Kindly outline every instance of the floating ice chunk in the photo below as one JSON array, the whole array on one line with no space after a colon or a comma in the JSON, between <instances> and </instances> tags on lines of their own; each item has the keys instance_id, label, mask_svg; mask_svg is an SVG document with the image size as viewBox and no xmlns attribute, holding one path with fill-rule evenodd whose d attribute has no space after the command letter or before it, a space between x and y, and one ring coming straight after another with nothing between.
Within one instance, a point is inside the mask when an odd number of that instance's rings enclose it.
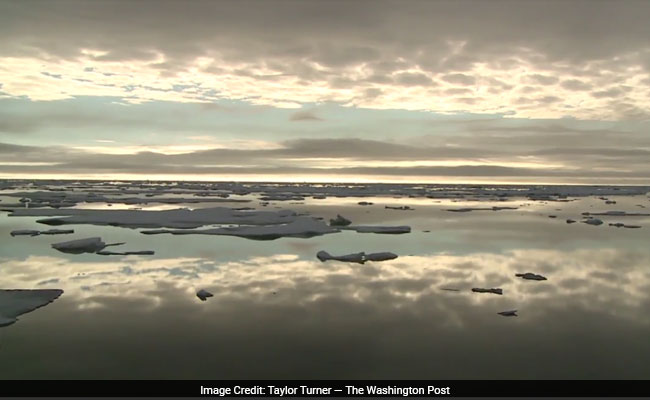
<instances>
[{"instance_id":1,"label":"floating ice chunk","mask_svg":"<svg viewBox=\"0 0 650 400\"><path fill-rule=\"evenodd\" d=\"M36 230L15 230L10 232L11 236L36 236L40 234L40 232Z\"/></svg>"},{"instance_id":2,"label":"floating ice chunk","mask_svg":"<svg viewBox=\"0 0 650 400\"><path fill-rule=\"evenodd\" d=\"M98 237L89 238L69 241L52 244L52 247L57 250L66 253L72 254L91 253L95 253L103 249L108 246L112 246L124 244L125 243L121 243L107 244Z\"/></svg>"},{"instance_id":3,"label":"floating ice chunk","mask_svg":"<svg viewBox=\"0 0 650 400\"><path fill-rule=\"evenodd\" d=\"M384 261L394 259L398 257L396 254L389 252L382 252L366 254L363 252L356 253L339 256L333 256L325 251L319 251L316 256L322 263L328 260L333 260L345 262L353 262L363 264L367 261Z\"/></svg>"},{"instance_id":4,"label":"floating ice chunk","mask_svg":"<svg viewBox=\"0 0 650 400\"><path fill-rule=\"evenodd\" d=\"M589 216L589 215L604 216L650 216L650 213L629 213L625 211L605 211L607 212L591 213L587 212L583 212L582 215Z\"/></svg>"},{"instance_id":5,"label":"floating ice chunk","mask_svg":"<svg viewBox=\"0 0 650 400\"><path fill-rule=\"evenodd\" d=\"M503 294L501 288L492 288L488 289L484 288L472 288L472 292L483 293L491 293L501 295Z\"/></svg>"},{"instance_id":6,"label":"floating ice chunk","mask_svg":"<svg viewBox=\"0 0 650 400\"><path fill-rule=\"evenodd\" d=\"M365 206L373 205L375 203L364 201L360 201L362 202L358 202L358 205Z\"/></svg>"},{"instance_id":7,"label":"floating ice chunk","mask_svg":"<svg viewBox=\"0 0 650 400\"><path fill-rule=\"evenodd\" d=\"M333 260L347 262L353 262L362 264L365 263L365 253L363 252L345 255L339 256L333 256L325 251L319 251L316 256L322 262L329 260Z\"/></svg>"},{"instance_id":8,"label":"floating ice chunk","mask_svg":"<svg viewBox=\"0 0 650 400\"><path fill-rule=\"evenodd\" d=\"M576 222L576 221L571 219L567 219L566 222L567 224L571 224Z\"/></svg>"},{"instance_id":9,"label":"floating ice chunk","mask_svg":"<svg viewBox=\"0 0 650 400\"><path fill-rule=\"evenodd\" d=\"M351 224L351 221L337 214L337 217L334 219L330 219L330 226L347 226Z\"/></svg>"},{"instance_id":10,"label":"floating ice chunk","mask_svg":"<svg viewBox=\"0 0 650 400\"><path fill-rule=\"evenodd\" d=\"M541 275L536 274L528 272L527 273L523 273L515 274L515 276L528 280L539 280L537 281L547 280L547 278Z\"/></svg>"},{"instance_id":11,"label":"floating ice chunk","mask_svg":"<svg viewBox=\"0 0 650 400\"><path fill-rule=\"evenodd\" d=\"M385 206L385 209L403 210L414 210L414 209L408 206Z\"/></svg>"},{"instance_id":12,"label":"floating ice chunk","mask_svg":"<svg viewBox=\"0 0 650 400\"><path fill-rule=\"evenodd\" d=\"M519 316L516 314L518 310L510 310L508 311L504 311L497 313L500 315L508 317L513 317Z\"/></svg>"},{"instance_id":13,"label":"floating ice chunk","mask_svg":"<svg viewBox=\"0 0 650 400\"><path fill-rule=\"evenodd\" d=\"M411 228L408 226L350 226L343 228L345 229L354 230L359 233L366 233L389 234L402 234L411 232Z\"/></svg>"},{"instance_id":14,"label":"floating ice chunk","mask_svg":"<svg viewBox=\"0 0 650 400\"><path fill-rule=\"evenodd\" d=\"M637 225L629 225L621 223L609 223L609 226L613 226L618 228L622 227L626 228L630 228L634 229L637 228L641 228L641 226Z\"/></svg>"},{"instance_id":15,"label":"floating ice chunk","mask_svg":"<svg viewBox=\"0 0 650 400\"><path fill-rule=\"evenodd\" d=\"M40 234L47 235L70 234L74 233L74 230L70 230L54 229L49 229L51 230L41 231Z\"/></svg>"},{"instance_id":16,"label":"floating ice chunk","mask_svg":"<svg viewBox=\"0 0 650 400\"><path fill-rule=\"evenodd\" d=\"M200 289L196 294L198 298L202 301L206 301L208 297L213 297L213 294L203 289Z\"/></svg>"},{"instance_id":17,"label":"floating ice chunk","mask_svg":"<svg viewBox=\"0 0 650 400\"><path fill-rule=\"evenodd\" d=\"M376 253L371 253L366 255L365 257L367 261L384 261L398 258L398 255L395 254L390 252L380 252Z\"/></svg>"},{"instance_id":18,"label":"floating ice chunk","mask_svg":"<svg viewBox=\"0 0 650 400\"><path fill-rule=\"evenodd\" d=\"M593 218L594 219L590 219L583 221L583 222L590 225L598 226L603 224L603 221L599 219Z\"/></svg>"},{"instance_id":19,"label":"floating ice chunk","mask_svg":"<svg viewBox=\"0 0 650 400\"><path fill-rule=\"evenodd\" d=\"M96 254L103 255L154 255L155 253L154 251L148 250L136 251L116 252L108 251L100 250L102 251L97 251Z\"/></svg>"},{"instance_id":20,"label":"floating ice chunk","mask_svg":"<svg viewBox=\"0 0 650 400\"><path fill-rule=\"evenodd\" d=\"M52 302L62 294L64 290L55 289L25 290L16 289L12 290L0 290L0 327L8 326L16 322L18 316L33 311L38 308L46 305Z\"/></svg>"},{"instance_id":21,"label":"floating ice chunk","mask_svg":"<svg viewBox=\"0 0 650 400\"><path fill-rule=\"evenodd\" d=\"M451 288L441 288L441 290L448 291L458 292L460 291L459 289Z\"/></svg>"}]
</instances>

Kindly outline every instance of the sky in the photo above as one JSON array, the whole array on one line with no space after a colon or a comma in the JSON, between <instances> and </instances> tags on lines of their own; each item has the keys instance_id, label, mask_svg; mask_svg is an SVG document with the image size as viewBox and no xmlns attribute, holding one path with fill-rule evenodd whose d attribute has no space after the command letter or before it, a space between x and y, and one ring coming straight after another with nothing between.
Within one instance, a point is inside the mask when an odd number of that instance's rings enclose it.
<instances>
[{"instance_id":1,"label":"sky","mask_svg":"<svg viewBox=\"0 0 650 400\"><path fill-rule=\"evenodd\" d=\"M394 0L199 0L0 1L0 178L228 180L232 181L492 183L648 184L650 175L650 2L643 0L514 0Z\"/></svg>"}]
</instances>

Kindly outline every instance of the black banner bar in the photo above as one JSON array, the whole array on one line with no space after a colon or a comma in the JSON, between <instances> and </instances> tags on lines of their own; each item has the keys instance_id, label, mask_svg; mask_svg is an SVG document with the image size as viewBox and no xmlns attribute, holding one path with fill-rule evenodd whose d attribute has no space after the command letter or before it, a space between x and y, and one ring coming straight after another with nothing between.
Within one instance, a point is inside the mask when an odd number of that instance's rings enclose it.
<instances>
[{"instance_id":1,"label":"black banner bar","mask_svg":"<svg viewBox=\"0 0 650 400\"><path fill-rule=\"evenodd\" d=\"M268 380L250 381L221 381L217 380L187 381L169 380L149 381L0 381L0 397L185 397L223 398L232 397L272 397L276 398L293 397L312 397L316 398L333 397L412 397L420 398L435 397L590 397L650 397L650 381L484 381L440 381L436 380L426 381L354 381L272 381Z\"/></svg>"}]
</instances>

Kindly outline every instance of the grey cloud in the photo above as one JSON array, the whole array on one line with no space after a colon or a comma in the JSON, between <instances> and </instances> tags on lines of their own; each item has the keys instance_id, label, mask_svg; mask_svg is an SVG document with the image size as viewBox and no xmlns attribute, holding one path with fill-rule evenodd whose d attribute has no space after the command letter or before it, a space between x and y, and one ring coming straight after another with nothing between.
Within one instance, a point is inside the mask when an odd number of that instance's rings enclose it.
<instances>
[{"instance_id":1,"label":"grey cloud","mask_svg":"<svg viewBox=\"0 0 650 400\"><path fill-rule=\"evenodd\" d=\"M611 88L606 90L594 92L591 93L592 96L598 98L612 97L616 97L620 96L625 92L619 88Z\"/></svg>"},{"instance_id":2,"label":"grey cloud","mask_svg":"<svg viewBox=\"0 0 650 400\"><path fill-rule=\"evenodd\" d=\"M101 58L115 60L151 59L154 50L165 54L167 64L160 66L171 70L184 69L180 61L219 51L227 60L250 62L275 59L287 74L293 62L306 59L334 68L356 63L390 62L401 56L409 64L425 65L432 71L462 71L476 60L516 64L515 53L521 56L520 47L533 50L526 57L537 61L539 52L548 61L557 60L575 64L604 59L645 48L650 32L647 22L650 6L647 2L630 0L622 4L616 2L575 0L569 1L522 2L514 0L434 2L411 1L406 4L397 1L311 2L290 0L219 2L197 0L188 4L162 0L133 2L97 1L35 1L3 2L0 6L0 53L8 55L37 54L42 51L63 58L75 58L83 47L109 51ZM460 54L450 54L447 40L467 43ZM589 18L584 17L585 9L589 9Z\"/></svg>"},{"instance_id":3,"label":"grey cloud","mask_svg":"<svg viewBox=\"0 0 650 400\"><path fill-rule=\"evenodd\" d=\"M318 117L314 112L305 110L306 111L299 111L294 113L290 116L290 120L293 121L322 121L322 118Z\"/></svg>"},{"instance_id":4,"label":"grey cloud","mask_svg":"<svg viewBox=\"0 0 650 400\"><path fill-rule=\"evenodd\" d=\"M475 79L474 77L463 74L449 74L451 75L446 75L442 77L442 79L450 83L462 85L474 85L475 83Z\"/></svg>"},{"instance_id":5,"label":"grey cloud","mask_svg":"<svg viewBox=\"0 0 650 400\"><path fill-rule=\"evenodd\" d=\"M558 79L558 78L552 76L548 76L539 74L535 74L528 76L528 79L534 83L544 85L551 85L557 83Z\"/></svg>"},{"instance_id":6,"label":"grey cloud","mask_svg":"<svg viewBox=\"0 0 650 400\"><path fill-rule=\"evenodd\" d=\"M424 86L431 85L432 81L429 77L424 74L420 73L400 73L395 76L395 81L400 84L406 86Z\"/></svg>"},{"instance_id":7,"label":"grey cloud","mask_svg":"<svg viewBox=\"0 0 650 400\"><path fill-rule=\"evenodd\" d=\"M531 142L531 136L507 137L493 137L488 134L478 140L460 137L455 138L456 146L436 146L434 142L424 146L409 145L356 139L300 139L283 142L284 148L253 150L214 149L181 154L170 155L148 152L126 155L97 154L54 147L44 148L33 146L0 145L0 171L7 173L37 173L46 171L52 173L74 173L80 171L103 173L115 172L157 174L294 174L303 175L334 174L387 176L526 177L572 178L583 179L631 178L645 179L649 177L646 167L650 149L595 147L585 149L580 142L571 147L560 147L546 136L538 138L540 143L546 141L546 148L522 152L520 146ZM473 159L484 163L480 165L397 167L372 166L372 161L429 161L454 159ZM520 161L521 155L529 155L548 162L559 162L569 167L550 169L508 167L507 162ZM368 161L368 166L334 167L326 170L312 167L309 160L321 158L341 159L340 165L345 166L347 160ZM1 165L6 162L54 162L53 166ZM566 140L565 136L573 136L569 133L555 136ZM574 135L576 140L582 139L581 135ZM298 165L296 159L306 159Z\"/></svg>"},{"instance_id":8,"label":"grey cloud","mask_svg":"<svg viewBox=\"0 0 650 400\"><path fill-rule=\"evenodd\" d=\"M585 91L591 89L592 87L591 85L583 81L575 79L572 79L568 80L562 81L560 85L564 88L569 90L580 91Z\"/></svg>"}]
</instances>

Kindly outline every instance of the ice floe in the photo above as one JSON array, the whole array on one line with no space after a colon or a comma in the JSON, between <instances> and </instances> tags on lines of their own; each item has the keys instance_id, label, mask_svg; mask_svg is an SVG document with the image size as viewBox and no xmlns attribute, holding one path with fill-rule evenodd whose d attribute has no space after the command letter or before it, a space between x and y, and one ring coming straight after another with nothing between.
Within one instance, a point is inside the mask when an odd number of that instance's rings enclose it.
<instances>
[{"instance_id":1,"label":"ice floe","mask_svg":"<svg viewBox=\"0 0 650 400\"><path fill-rule=\"evenodd\" d=\"M297 217L290 222L282 225L250 226L246 226L228 227L196 230L192 229L167 230L165 229L140 231L144 234L161 234L186 235L190 234L217 235L236 236L250 239L263 240L271 240L283 237L287 237L308 238L321 235L340 232L338 229L329 226L323 222L310 217Z\"/></svg>"},{"instance_id":2,"label":"ice floe","mask_svg":"<svg viewBox=\"0 0 650 400\"><path fill-rule=\"evenodd\" d=\"M503 292L501 288L471 288L472 292L481 293L489 293L501 295L503 294Z\"/></svg>"},{"instance_id":3,"label":"ice floe","mask_svg":"<svg viewBox=\"0 0 650 400\"><path fill-rule=\"evenodd\" d=\"M498 312L498 314L503 316L510 317L514 317L518 316L517 313L518 310L508 310L510 311L506 311Z\"/></svg>"},{"instance_id":4,"label":"ice floe","mask_svg":"<svg viewBox=\"0 0 650 400\"><path fill-rule=\"evenodd\" d=\"M351 221L345 218L340 215L337 215L337 217L333 219L330 219L330 226L347 226L351 224Z\"/></svg>"},{"instance_id":5,"label":"ice floe","mask_svg":"<svg viewBox=\"0 0 650 400\"><path fill-rule=\"evenodd\" d=\"M106 247L120 245L125 243L118 243L108 244L102 241L100 237L93 237L89 238L81 239L51 244L52 248L64 253L74 254L91 253L95 253L102 250Z\"/></svg>"},{"instance_id":6,"label":"ice floe","mask_svg":"<svg viewBox=\"0 0 650 400\"><path fill-rule=\"evenodd\" d=\"M319 251L316 256L321 262L332 260L346 262L352 262L356 263L363 264L368 261L382 261L391 260L399 257L395 254L390 252L382 252L366 254L365 252L356 253L338 256L334 256L329 253L325 251Z\"/></svg>"},{"instance_id":7,"label":"ice floe","mask_svg":"<svg viewBox=\"0 0 650 400\"><path fill-rule=\"evenodd\" d=\"M258 225L285 224L298 218L297 214L291 210L270 211L263 211L235 210L223 207L215 207L190 210L185 208L169 210L108 210L74 209L59 210L47 209L16 209L9 215L13 217L20 216L56 216L58 217L38 220L37 222L49 225L84 224L119 226L133 228L180 228L184 229L197 228L205 225L222 224Z\"/></svg>"},{"instance_id":8,"label":"ice floe","mask_svg":"<svg viewBox=\"0 0 650 400\"><path fill-rule=\"evenodd\" d=\"M412 232L410 226L348 226L340 229L353 230L359 233L366 233L389 234L403 234Z\"/></svg>"},{"instance_id":9,"label":"ice floe","mask_svg":"<svg viewBox=\"0 0 650 400\"><path fill-rule=\"evenodd\" d=\"M528 272L527 273L523 273L515 274L515 276L528 280L536 280L538 281L547 280L547 278L541 275Z\"/></svg>"},{"instance_id":10,"label":"ice floe","mask_svg":"<svg viewBox=\"0 0 650 400\"><path fill-rule=\"evenodd\" d=\"M196 294L197 297L202 301L206 301L208 297L213 297L213 294L203 289L200 289Z\"/></svg>"},{"instance_id":11,"label":"ice floe","mask_svg":"<svg viewBox=\"0 0 650 400\"><path fill-rule=\"evenodd\" d=\"M15 236L36 236L40 234L40 231L36 230L13 230L15 231L11 231L10 234L12 237Z\"/></svg>"},{"instance_id":12,"label":"ice floe","mask_svg":"<svg viewBox=\"0 0 650 400\"><path fill-rule=\"evenodd\" d=\"M4 290L0 290L0 327L8 326L16 322L18 316L31 312L52 302L62 295L63 290L57 289L46 289L28 290L18 289Z\"/></svg>"},{"instance_id":13,"label":"ice floe","mask_svg":"<svg viewBox=\"0 0 650 400\"><path fill-rule=\"evenodd\" d=\"M639 225L629 225L622 223L609 223L609 226L617 227L618 228L622 227L624 228L637 229L642 227Z\"/></svg>"}]
</instances>

